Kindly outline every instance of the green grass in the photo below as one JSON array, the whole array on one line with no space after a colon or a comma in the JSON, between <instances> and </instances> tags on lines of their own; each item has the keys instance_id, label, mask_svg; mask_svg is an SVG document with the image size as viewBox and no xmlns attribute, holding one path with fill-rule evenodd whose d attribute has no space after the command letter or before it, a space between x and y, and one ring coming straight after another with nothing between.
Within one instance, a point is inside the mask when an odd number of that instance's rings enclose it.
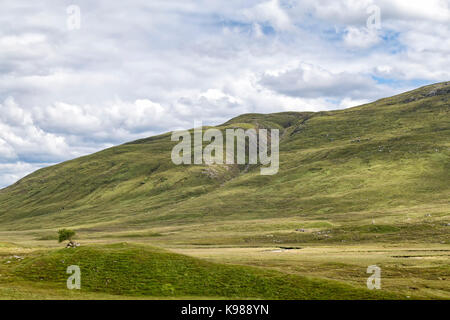
<instances>
[{"instance_id":1,"label":"green grass","mask_svg":"<svg viewBox=\"0 0 450 320\"><path fill-rule=\"evenodd\" d=\"M213 263L151 247L119 243L114 245L81 247L76 249L62 249L42 254L25 262L18 263L14 270L16 276L30 282L57 284L64 288L67 279L66 268L71 265L79 265L81 270L82 291L131 296L180 297L186 296L235 298L276 299L388 299L401 298L402 296L388 292L373 291L358 288L335 281L310 278L251 267Z\"/></svg>"}]
</instances>

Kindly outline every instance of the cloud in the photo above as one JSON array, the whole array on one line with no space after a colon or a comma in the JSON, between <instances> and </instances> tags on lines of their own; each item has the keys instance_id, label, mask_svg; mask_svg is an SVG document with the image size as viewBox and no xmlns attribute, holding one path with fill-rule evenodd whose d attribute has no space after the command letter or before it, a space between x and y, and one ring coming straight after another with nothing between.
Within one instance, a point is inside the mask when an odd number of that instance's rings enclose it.
<instances>
[{"instance_id":1,"label":"cloud","mask_svg":"<svg viewBox=\"0 0 450 320\"><path fill-rule=\"evenodd\" d=\"M378 85L372 78L366 75L347 72L334 73L317 66L303 63L298 66L298 67L272 74L266 73L261 78L260 83L274 91L286 95L296 97L305 97L310 98L314 97L343 98L364 99L376 97L381 92L387 90Z\"/></svg>"},{"instance_id":2,"label":"cloud","mask_svg":"<svg viewBox=\"0 0 450 320\"><path fill-rule=\"evenodd\" d=\"M376 44L381 40L376 30L370 30L366 28L361 29L353 27L348 27L345 31L344 41L346 45L352 47L367 48Z\"/></svg>"},{"instance_id":3,"label":"cloud","mask_svg":"<svg viewBox=\"0 0 450 320\"><path fill-rule=\"evenodd\" d=\"M242 14L250 21L258 23L268 23L275 29L281 31L291 30L293 27L289 17L281 7L280 8L279 0L271 0L266 2L260 3L249 9L245 9Z\"/></svg>"},{"instance_id":4,"label":"cloud","mask_svg":"<svg viewBox=\"0 0 450 320\"><path fill-rule=\"evenodd\" d=\"M356 25L365 25L368 17L367 9L373 6L379 7L381 11L382 19L400 22L405 21L425 21L439 23L447 23L450 17L449 12L449 5L447 0L430 0L425 3L421 0L337 0L323 0L319 2L312 0L303 0L301 1L295 1L294 12L298 15L306 11L312 14L318 19L329 22L329 24Z\"/></svg>"},{"instance_id":5,"label":"cloud","mask_svg":"<svg viewBox=\"0 0 450 320\"><path fill-rule=\"evenodd\" d=\"M0 158L11 158L31 162L41 162L49 160L50 162L63 160L69 152L69 147L63 137L46 132L34 124L31 113L23 109L15 102L13 98L7 98L0 106L0 147L2 151L0 154Z\"/></svg>"}]
</instances>

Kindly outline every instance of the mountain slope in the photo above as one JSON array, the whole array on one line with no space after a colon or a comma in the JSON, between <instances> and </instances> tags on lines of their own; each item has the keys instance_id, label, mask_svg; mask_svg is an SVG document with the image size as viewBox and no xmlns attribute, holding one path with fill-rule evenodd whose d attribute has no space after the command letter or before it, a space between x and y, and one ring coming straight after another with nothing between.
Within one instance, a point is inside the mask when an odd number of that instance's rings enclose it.
<instances>
[{"instance_id":1,"label":"mountain slope","mask_svg":"<svg viewBox=\"0 0 450 320\"><path fill-rule=\"evenodd\" d=\"M174 165L171 161L171 151L175 143L170 141L170 133L132 142L37 171L7 188L0 190L0 230L22 230L71 226L87 229L115 229L134 228L243 220L298 217L314 220L324 220L341 225L347 221L364 220L368 225L373 217L389 216L411 212L422 215L432 211L444 223L449 216L450 176L450 81L433 85L350 109L325 112L290 112L264 115L260 114L246 114L233 119L218 128L237 127L280 128L280 171L274 176L262 176L257 166L238 166ZM426 236L428 230L439 240L449 229L434 226L424 231L423 226L413 232Z\"/></svg>"}]
</instances>

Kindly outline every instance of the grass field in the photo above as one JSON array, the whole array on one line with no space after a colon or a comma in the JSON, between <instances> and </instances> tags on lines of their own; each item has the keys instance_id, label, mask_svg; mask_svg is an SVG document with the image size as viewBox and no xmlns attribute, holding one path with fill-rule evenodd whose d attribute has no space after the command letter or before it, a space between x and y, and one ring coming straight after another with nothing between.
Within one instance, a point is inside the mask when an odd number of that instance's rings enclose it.
<instances>
[{"instance_id":1,"label":"grass field","mask_svg":"<svg viewBox=\"0 0 450 320\"><path fill-rule=\"evenodd\" d=\"M274 176L262 176L257 165L216 165L176 166L169 160L173 145L168 134L139 140L39 170L0 192L0 298L114 299L119 298L204 298L373 299L450 298L450 82L444 82L350 109L325 112L290 112L266 115L248 114L233 119L217 128L278 128L280 132L280 171ZM69 261L85 266L82 291L76 292L65 289L65 267ZM76 249L61 249L62 245L57 243L57 230L63 227L74 229L82 246ZM366 290L367 266L377 264L382 269L382 290ZM113 261L122 261L115 268Z\"/></svg>"}]
</instances>

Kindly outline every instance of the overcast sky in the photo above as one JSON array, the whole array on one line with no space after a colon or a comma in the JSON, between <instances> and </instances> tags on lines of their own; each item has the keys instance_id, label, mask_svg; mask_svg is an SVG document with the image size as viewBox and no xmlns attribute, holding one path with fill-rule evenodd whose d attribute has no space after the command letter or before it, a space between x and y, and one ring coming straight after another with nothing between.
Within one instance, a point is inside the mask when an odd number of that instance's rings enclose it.
<instances>
[{"instance_id":1,"label":"overcast sky","mask_svg":"<svg viewBox=\"0 0 450 320\"><path fill-rule=\"evenodd\" d=\"M450 80L450 55L449 0L416 1L412 0L278 0L264 1L164 0L94 1L90 0L0 1L0 187L6 186L38 168L100 150L113 145L175 129L192 127L194 119L209 125L221 123L236 115L249 112L312 111L346 108L428 84Z\"/></svg>"}]
</instances>

